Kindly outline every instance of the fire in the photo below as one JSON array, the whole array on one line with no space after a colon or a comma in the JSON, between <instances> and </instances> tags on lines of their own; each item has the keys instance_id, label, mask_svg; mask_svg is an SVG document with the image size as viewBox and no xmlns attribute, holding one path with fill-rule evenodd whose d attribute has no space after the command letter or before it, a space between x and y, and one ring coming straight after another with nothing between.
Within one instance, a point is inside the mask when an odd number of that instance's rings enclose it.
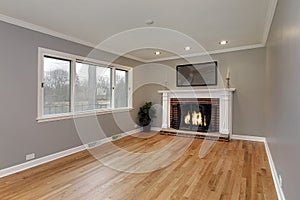
<instances>
[{"instance_id":1,"label":"fire","mask_svg":"<svg viewBox=\"0 0 300 200\"><path fill-rule=\"evenodd\" d=\"M195 110L192 115L192 125L198 125L202 126L203 125L202 122L202 114L200 112L196 113Z\"/></svg>"},{"instance_id":2,"label":"fire","mask_svg":"<svg viewBox=\"0 0 300 200\"><path fill-rule=\"evenodd\" d=\"M207 116L204 116L204 120L203 121L202 113L200 112L197 113L195 110L192 114L193 115L191 116L189 111L185 117L184 121L186 124L190 124L191 118L192 117L192 125L199 126L207 126L206 117Z\"/></svg>"},{"instance_id":3,"label":"fire","mask_svg":"<svg viewBox=\"0 0 300 200\"><path fill-rule=\"evenodd\" d=\"M184 120L186 124L190 124L190 113L188 112L189 113L185 116L185 120Z\"/></svg>"}]
</instances>

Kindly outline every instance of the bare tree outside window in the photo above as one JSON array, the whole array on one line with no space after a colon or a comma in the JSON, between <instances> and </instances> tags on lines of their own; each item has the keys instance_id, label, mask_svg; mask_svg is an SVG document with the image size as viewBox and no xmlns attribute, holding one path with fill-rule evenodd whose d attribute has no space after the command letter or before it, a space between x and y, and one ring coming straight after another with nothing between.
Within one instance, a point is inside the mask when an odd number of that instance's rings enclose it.
<instances>
[{"instance_id":1,"label":"bare tree outside window","mask_svg":"<svg viewBox=\"0 0 300 200\"><path fill-rule=\"evenodd\" d=\"M128 72L123 70L116 69L116 79L115 96L115 107L117 108L128 107Z\"/></svg>"},{"instance_id":2,"label":"bare tree outside window","mask_svg":"<svg viewBox=\"0 0 300 200\"><path fill-rule=\"evenodd\" d=\"M66 113L70 112L70 71L71 61L60 59L48 57L44 57L44 78L43 82L44 90L44 102L43 113L44 115L55 114Z\"/></svg>"},{"instance_id":3,"label":"bare tree outside window","mask_svg":"<svg viewBox=\"0 0 300 200\"><path fill-rule=\"evenodd\" d=\"M111 69L106 67L102 67L83 63L76 63L76 72L75 95L75 112L83 111L99 109L107 108L111 108Z\"/></svg>"},{"instance_id":4,"label":"bare tree outside window","mask_svg":"<svg viewBox=\"0 0 300 200\"><path fill-rule=\"evenodd\" d=\"M49 115L63 114L76 112L95 111L99 111L107 109L122 108L128 107L128 71L109 66L95 64L91 64L87 62L79 61L72 58L69 59L65 58L60 58L60 56L55 57L44 55L43 57L42 82L41 99L42 101L42 110L41 114L44 116Z\"/></svg>"}]
</instances>

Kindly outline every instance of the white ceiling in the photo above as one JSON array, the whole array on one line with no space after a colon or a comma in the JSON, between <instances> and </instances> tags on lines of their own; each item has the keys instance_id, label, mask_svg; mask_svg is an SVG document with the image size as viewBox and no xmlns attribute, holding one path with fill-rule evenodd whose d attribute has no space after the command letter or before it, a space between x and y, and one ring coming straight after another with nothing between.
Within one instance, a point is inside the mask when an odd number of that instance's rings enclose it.
<instances>
[{"instance_id":1,"label":"white ceiling","mask_svg":"<svg viewBox=\"0 0 300 200\"><path fill-rule=\"evenodd\" d=\"M156 35L144 34L144 40L148 42L146 47L142 43L135 49L129 52L121 52L134 58L144 61L155 61L157 58L162 59L174 58L174 55L179 54L183 56L190 54L196 55L201 52L193 46L196 42L203 46L205 50L214 53L264 46L266 41L276 6L277 0L159 0L87 0L41 0L43 1L29 0L24 1L16 0L0 0L0 20L5 21L50 34L91 46L95 46L114 35L126 31L137 28L148 27L144 22L149 19L155 22L150 27L160 27L175 30L181 32L196 41L188 44L183 40L164 34L161 37ZM162 48L163 52L159 57L153 54L154 49L160 48L157 42L168 40L175 45L169 45L168 49ZM224 46L217 44L222 40L229 40L229 44ZM186 52L182 50L187 45L192 46L192 50ZM127 44L122 41L117 41L120 46ZM148 44L152 42L156 42L155 47ZM136 38L131 38L130 42L134 43ZM119 52L118 48L111 50L114 52Z\"/></svg>"}]
</instances>

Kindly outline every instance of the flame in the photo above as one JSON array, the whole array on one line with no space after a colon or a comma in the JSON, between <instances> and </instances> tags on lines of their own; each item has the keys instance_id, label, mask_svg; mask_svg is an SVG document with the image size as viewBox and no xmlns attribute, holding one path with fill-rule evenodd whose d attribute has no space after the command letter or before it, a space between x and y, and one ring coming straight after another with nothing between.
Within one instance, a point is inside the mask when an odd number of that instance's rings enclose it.
<instances>
[{"instance_id":1,"label":"flame","mask_svg":"<svg viewBox=\"0 0 300 200\"><path fill-rule=\"evenodd\" d=\"M207 118L205 114L203 118L203 116L201 112L199 112L193 111L192 115L190 115L190 112L188 112L184 119L185 124L189 125L190 124L194 125L195 126L207 126Z\"/></svg>"},{"instance_id":2,"label":"flame","mask_svg":"<svg viewBox=\"0 0 300 200\"><path fill-rule=\"evenodd\" d=\"M192 125L198 125L202 126L202 116L200 112L198 113L197 113L194 111L192 115Z\"/></svg>"},{"instance_id":3,"label":"flame","mask_svg":"<svg viewBox=\"0 0 300 200\"><path fill-rule=\"evenodd\" d=\"M186 124L190 124L190 113L188 112L189 113L185 116L185 120L184 120Z\"/></svg>"}]
</instances>

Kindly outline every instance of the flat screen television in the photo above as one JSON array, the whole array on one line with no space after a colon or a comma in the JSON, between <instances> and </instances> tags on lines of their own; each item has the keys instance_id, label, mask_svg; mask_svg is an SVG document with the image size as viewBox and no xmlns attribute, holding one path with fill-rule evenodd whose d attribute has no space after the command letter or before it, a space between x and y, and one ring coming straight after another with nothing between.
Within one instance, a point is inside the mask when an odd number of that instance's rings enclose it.
<instances>
[{"instance_id":1,"label":"flat screen television","mask_svg":"<svg viewBox=\"0 0 300 200\"><path fill-rule=\"evenodd\" d=\"M196 64L189 64L179 65L176 67L177 75L177 87L199 86L208 86L217 85L217 65L218 67L217 61L213 61L213 62L200 63Z\"/></svg>"}]
</instances>

